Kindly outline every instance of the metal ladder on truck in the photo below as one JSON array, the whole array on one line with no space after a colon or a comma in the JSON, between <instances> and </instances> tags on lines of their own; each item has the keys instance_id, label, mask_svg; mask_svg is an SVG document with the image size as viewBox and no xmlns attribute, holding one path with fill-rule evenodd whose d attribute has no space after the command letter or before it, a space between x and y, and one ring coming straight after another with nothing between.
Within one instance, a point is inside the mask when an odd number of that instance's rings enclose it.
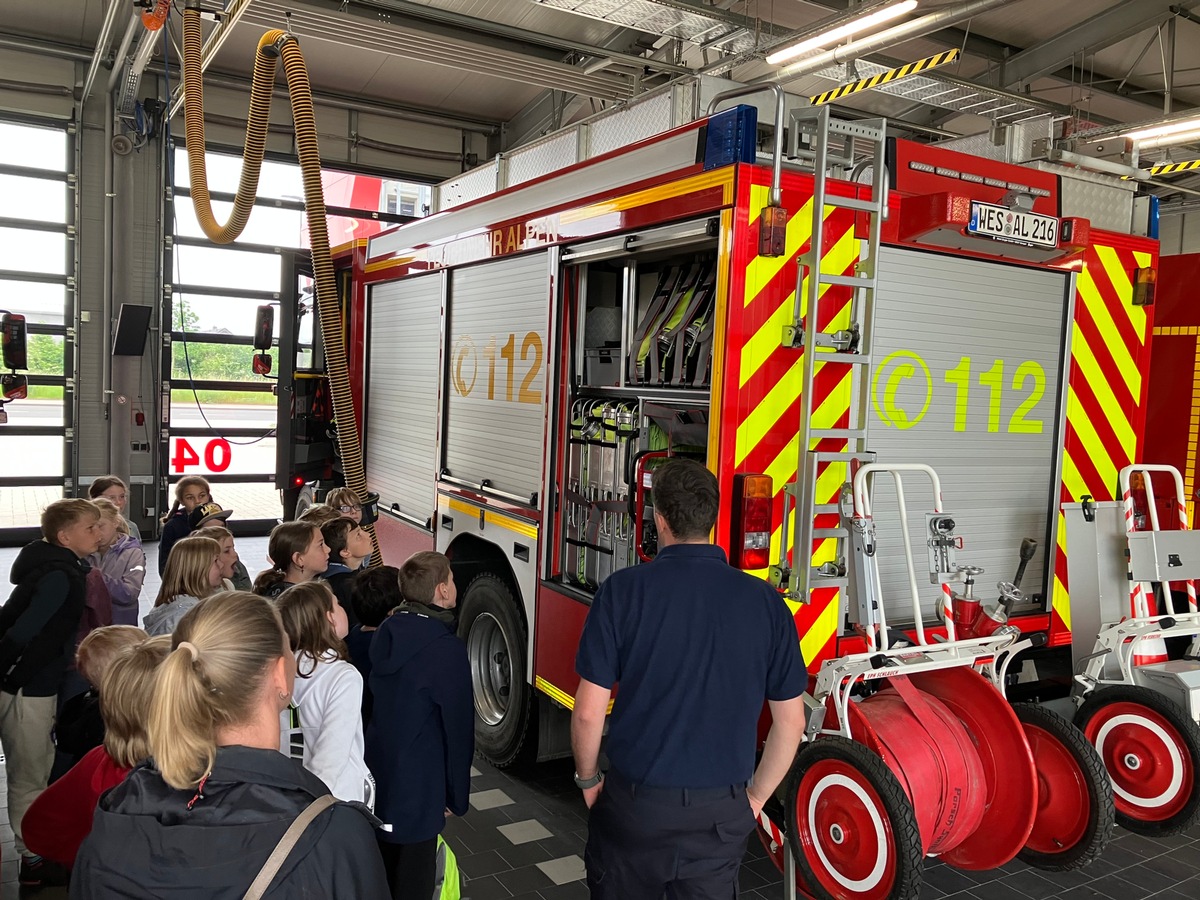
<instances>
[{"instance_id":1,"label":"metal ladder on truck","mask_svg":"<svg viewBox=\"0 0 1200 900\"><path fill-rule=\"evenodd\" d=\"M801 130L809 149L799 154L812 161L814 176L810 249L798 258L793 324L784 327L783 346L803 349L797 480L785 486L784 509L778 560L771 570L771 583L785 588L788 597L807 604L815 589L848 587L849 530L841 525L818 527L820 516L839 517L839 499L849 494L856 466L874 461L866 446L868 415L871 404L872 335L882 224L887 212L886 119L846 121L833 118L828 107L793 113L792 128ZM825 208L849 209L868 218L866 245L851 275L824 271ZM836 366L835 391L841 391L847 372L852 380L849 422L831 427L817 427L813 420L819 406L815 393L818 370ZM829 191L830 167L857 173L869 165L872 171L870 197L844 196ZM835 330L821 330L833 310L821 307L827 291L832 285L851 289L849 324ZM841 466L843 486L834 502L823 502L817 493L819 477L831 466ZM814 548L830 538L837 543L832 559L818 561ZM855 167L854 146L865 141L870 146L871 154ZM830 137L841 139L842 153L834 153L830 147ZM795 536L791 563L788 555L789 537Z\"/></svg>"}]
</instances>

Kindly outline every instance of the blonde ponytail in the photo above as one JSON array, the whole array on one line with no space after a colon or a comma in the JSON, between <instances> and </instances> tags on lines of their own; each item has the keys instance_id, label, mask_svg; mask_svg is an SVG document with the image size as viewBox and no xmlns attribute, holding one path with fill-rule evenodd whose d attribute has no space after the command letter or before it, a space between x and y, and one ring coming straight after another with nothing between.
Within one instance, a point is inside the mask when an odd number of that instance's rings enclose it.
<instances>
[{"instance_id":1,"label":"blonde ponytail","mask_svg":"<svg viewBox=\"0 0 1200 900\"><path fill-rule=\"evenodd\" d=\"M181 619L172 637L172 650L159 668L150 710L147 731L153 759L167 784L179 790L193 789L211 773L217 754L217 732L222 727L244 723L252 718L270 665L283 655L285 638L279 615L268 601L250 592L233 591L217 593L192 609Z\"/></svg>"}]
</instances>

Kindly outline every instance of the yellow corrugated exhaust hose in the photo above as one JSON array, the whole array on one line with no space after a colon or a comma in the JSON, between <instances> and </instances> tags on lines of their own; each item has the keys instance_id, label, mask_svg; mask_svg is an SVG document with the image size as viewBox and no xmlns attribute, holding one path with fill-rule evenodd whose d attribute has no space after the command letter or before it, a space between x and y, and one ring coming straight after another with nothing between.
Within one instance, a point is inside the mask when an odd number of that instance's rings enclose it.
<instances>
[{"instance_id":1,"label":"yellow corrugated exhaust hose","mask_svg":"<svg viewBox=\"0 0 1200 900\"><path fill-rule=\"evenodd\" d=\"M232 243L242 232L250 216L256 195L267 135L270 104L278 59L282 59L290 97L298 158L301 168L320 326L325 352L326 369L337 427L337 443L346 483L365 504L368 495L356 416L351 393L341 312L330 249L321 177L321 165L311 91L305 62L296 37L280 30L268 31L259 41L255 61L241 177L231 217L223 227L213 217L206 175L201 64L202 35L200 9L190 0L183 14L183 74L185 123L191 195L198 220L209 239L218 244ZM373 542L372 565L383 564L373 525L366 525Z\"/></svg>"}]
</instances>

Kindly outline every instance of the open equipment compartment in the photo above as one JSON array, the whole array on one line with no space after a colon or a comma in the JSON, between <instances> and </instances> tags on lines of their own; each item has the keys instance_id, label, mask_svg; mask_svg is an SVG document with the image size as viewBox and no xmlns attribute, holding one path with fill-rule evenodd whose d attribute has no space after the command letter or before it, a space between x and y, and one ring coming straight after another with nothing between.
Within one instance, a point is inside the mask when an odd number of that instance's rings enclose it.
<instances>
[{"instance_id":1,"label":"open equipment compartment","mask_svg":"<svg viewBox=\"0 0 1200 900\"><path fill-rule=\"evenodd\" d=\"M652 559L657 547L649 489L654 468L669 456L686 456L704 461L707 454L712 342L716 310L717 243L714 220L701 220L567 249L563 256L564 301L569 311L570 372L566 399L561 567L553 576L562 583L590 592L615 570Z\"/></svg>"}]
</instances>

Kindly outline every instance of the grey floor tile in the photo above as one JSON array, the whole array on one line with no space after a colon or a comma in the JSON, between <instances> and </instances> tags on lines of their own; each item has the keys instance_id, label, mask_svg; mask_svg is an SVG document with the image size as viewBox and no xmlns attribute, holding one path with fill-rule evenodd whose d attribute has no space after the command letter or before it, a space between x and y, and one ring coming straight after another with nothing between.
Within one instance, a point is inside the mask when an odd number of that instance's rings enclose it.
<instances>
[{"instance_id":1,"label":"grey floor tile","mask_svg":"<svg viewBox=\"0 0 1200 900\"><path fill-rule=\"evenodd\" d=\"M506 871L511 868L510 864L495 850L478 853L458 856L459 871L471 879L481 878Z\"/></svg>"},{"instance_id":2,"label":"grey floor tile","mask_svg":"<svg viewBox=\"0 0 1200 900\"><path fill-rule=\"evenodd\" d=\"M556 883L545 873L536 866L524 866L495 876L498 881L515 896L527 893L538 892L542 888L551 886Z\"/></svg>"},{"instance_id":3,"label":"grey floor tile","mask_svg":"<svg viewBox=\"0 0 1200 900\"><path fill-rule=\"evenodd\" d=\"M551 860L537 864L537 868L541 870L554 884L559 885L583 879L585 875L583 859L579 856L572 855Z\"/></svg>"},{"instance_id":4,"label":"grey floor tile","mask_svg":"<svg viewBox=\"0 0 1200 900\"><path fill-rule=\"evenodd\" d=\"M539 821L532 819L514 822L509 824L498 826L497 830L513 844L522 844L536 841L551 837L552 833Z\"/></svg>"},{"instance_id":5,"label":"grey floor tile","mask_svg":"<svg viewBox=\"0 0 1200 900\"><path fill-rule=\"evenodd\" d=\"M512 897L512 893L499 882L495 875L477 879L472 879L461 887L463 895L471 900L507 900Z\"/></svg>"},{"instance_id":6,"label":"grey floor tile","mask_svg":"<svg viewBox=\"0 0 1200 900\"><path fill-rule=\"evenodd\" d=\"M470 805L474 810L484 811L511 804L515 801L502 789L491 789L470 794Z\"/></svg>"}]
</instances>

